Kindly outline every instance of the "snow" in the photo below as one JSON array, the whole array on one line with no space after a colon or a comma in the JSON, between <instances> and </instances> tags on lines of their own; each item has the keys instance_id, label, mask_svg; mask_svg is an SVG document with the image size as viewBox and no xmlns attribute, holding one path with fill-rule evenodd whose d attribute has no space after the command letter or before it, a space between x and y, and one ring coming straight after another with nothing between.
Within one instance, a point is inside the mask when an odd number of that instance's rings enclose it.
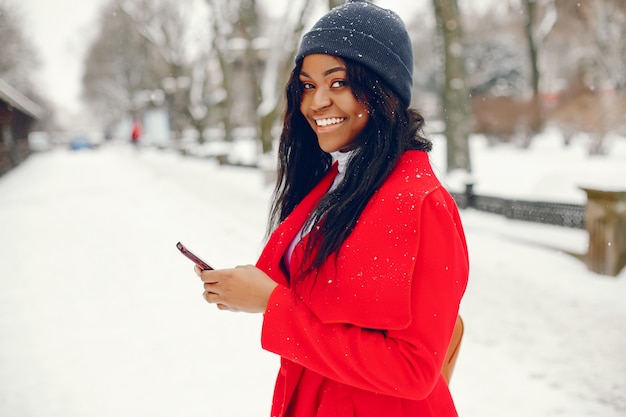
<instances>
[{"instance_id":1,"label":"snow","mask_svg":"<svg viewBox=\"0 0 626 417\"><path fill-rule=\"evenodd\" d=\"M259 347L261 316L221 312L203 301L201 286L190 261L179 254L174 245L180 240L217 268L255 262L262 247L271 187L260 170L219 165L214 161L146 147L137 151L125 143L110 143L92 151L55 150L34 155L0 181L0 416L94 417L158 416L268 416L278 359ZM467 328L450 387L461 417L520 416L616 417L626 415L626 339L623 328L626 322L626 268L616 278L594 274L574 255L586 253L586 231L515 221L466 209L462 213L470 249L471 277L461 309ZM580 203L586 198L579 187L582 182L626 190L626 140L614 137L609 156L587 157L583 138L566 149L554 135L546 135L524 151L508 145L489 147L480 137L472 140L475 188L478 193ZM454 178L444 178L444 144L437 140L432 160L445 184L454 185Z\"/></svg>"}]
</instances>

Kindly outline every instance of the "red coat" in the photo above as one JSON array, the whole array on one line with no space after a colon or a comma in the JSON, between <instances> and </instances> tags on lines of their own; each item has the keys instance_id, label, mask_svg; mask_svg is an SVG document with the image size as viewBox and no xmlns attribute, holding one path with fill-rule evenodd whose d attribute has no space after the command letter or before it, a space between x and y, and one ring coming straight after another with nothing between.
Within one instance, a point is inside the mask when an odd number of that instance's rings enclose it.
<instances>
[{"instance_id":1,"label":"red coat","mask_svg":"<svg viewBox=\"0 0 626 417\"><path fill-rule=\"evenodd\" d=\"M281 261L286 250L321 196L327 191L337 171L335 166L272 234L256 265L279 284L270 297L262 327L262 347L281 356L281 366L276 383L271 416L342 416L377 417L384 416L445 417L457 415L447 384L441 375L442 364L457 316L460 301L466 287L468 274L468 255L464 234L455 202L435 177L426 152L410 151L404 154L390 176L368 203L353 231L341 247L336 261L330 260L320 268L316 277L309 277L291 289ZM292 256L292 269L297 268L303 258L303 242L299 242Z\"/></svg>"}]
</instances>

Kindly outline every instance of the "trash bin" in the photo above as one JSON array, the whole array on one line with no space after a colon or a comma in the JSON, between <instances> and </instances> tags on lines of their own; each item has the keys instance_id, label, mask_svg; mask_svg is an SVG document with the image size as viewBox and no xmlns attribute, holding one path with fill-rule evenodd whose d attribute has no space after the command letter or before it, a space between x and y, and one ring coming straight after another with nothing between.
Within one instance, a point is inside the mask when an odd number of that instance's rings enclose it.
<instances>
[{"instance_id":1,"label":"trash bin","mask_svg":"<svg viewBox=\"0 0 626 417\"><path fill-rule=\"evenodd\" d=\"M587 203L585 207L585 227L589 236L589 243L585 261L590 270L597 273L610 276L617 276L626 263L626 191L612 191L580 187L587 193Z\"/></svg>"}]
</instances>

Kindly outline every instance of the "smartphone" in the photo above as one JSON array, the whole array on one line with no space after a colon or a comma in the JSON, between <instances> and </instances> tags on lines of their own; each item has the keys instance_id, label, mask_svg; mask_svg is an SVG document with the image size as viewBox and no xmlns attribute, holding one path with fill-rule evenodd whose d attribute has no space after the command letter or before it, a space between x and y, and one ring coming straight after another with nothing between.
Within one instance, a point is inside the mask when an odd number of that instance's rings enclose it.
<instances>
[{"instance_id":1,"label":"smartphone","mask_svg":"<svg viewBox=\"0 0 626 417\"><path fill-rule=\"evenodd\" d=\"M214 268L204 261L185 247L180 241L176 245L180 252L195 263L195 264L199 266L204 270L213 270Z\"/></svg>"}]
</instances>

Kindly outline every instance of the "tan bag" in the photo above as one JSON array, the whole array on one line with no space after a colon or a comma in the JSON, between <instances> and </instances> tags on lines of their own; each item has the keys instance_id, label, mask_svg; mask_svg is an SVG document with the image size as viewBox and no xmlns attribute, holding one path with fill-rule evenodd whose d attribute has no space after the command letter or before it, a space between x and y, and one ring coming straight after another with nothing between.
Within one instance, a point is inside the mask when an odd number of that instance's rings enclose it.
<instances>
[{"instance_id":1,"label":"tan bag","mask_svg":"<svg viewBox=\"0 0 626 417\"><path fill-rule=\"evenodd\" d=\"M460 315L457 318L450 343L445 357L442 372L442 374L447 383L449 384L459 351L464 331L464 324L462 319Z\"/></svg>"}]
</instances>

